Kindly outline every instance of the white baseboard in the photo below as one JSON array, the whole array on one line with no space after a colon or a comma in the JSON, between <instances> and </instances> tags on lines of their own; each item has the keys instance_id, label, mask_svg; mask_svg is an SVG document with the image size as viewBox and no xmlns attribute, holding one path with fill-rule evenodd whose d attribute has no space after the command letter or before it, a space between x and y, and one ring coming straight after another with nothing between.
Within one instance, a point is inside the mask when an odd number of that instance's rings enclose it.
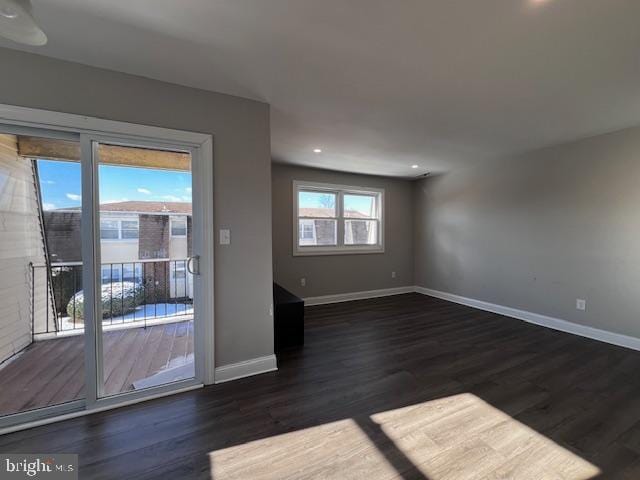
<instances>
[{"instance_id":1,"label":"white baseboard","mask_svg":"<svg viewBox=\"0 0 640 480\"><path fill-rule=\"evenodd\" d=\"M389 296L407 293L411 293L415 291L415 287L411 286L407 286L401 287L356 292L323 296L309 297L304 298L305 306L310 306L327 304L374 298Z\"/></svg>"},{"instance_id":2,"label":"white baseboard","mask_svg":"<svg viewBox=\"0 0 640 480\"><path fill-rule=\"evenodd\" d=\"M276 356L272 354L267 356L252 359L215 368L215 383L218 384L234 380L277 370L277 365Z\"/></svg>"},{"instance_id":3,"label":"white baseboard","mask_svg":"<svg viewBox=\"0 0 640 480\"><path fill-rule=\"evenodd\" d=\"M530 323L603 342L631 349L640 351L640 339L638 338L611 332L535 313L465 297L449 293L416 286L415 292L482 310L521 320Z\"/></svg>"}]
</instances>

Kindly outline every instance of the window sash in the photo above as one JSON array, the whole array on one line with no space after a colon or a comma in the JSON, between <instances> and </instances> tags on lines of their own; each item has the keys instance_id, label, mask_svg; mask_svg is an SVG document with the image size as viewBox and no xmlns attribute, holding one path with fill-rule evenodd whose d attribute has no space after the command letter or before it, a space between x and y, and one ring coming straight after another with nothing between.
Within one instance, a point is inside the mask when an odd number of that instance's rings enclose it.
<instances>
[{"instance_id":1,"label":"window sash","mask_svg":"<svg viewBox=\"0 0 640 480\"><path fill-rule=\"evenodd\" d=\"M297 234L298 247L323 248L336 248L339 244L339 237L340 233L339 218L313 217L299 217L297 221L298 225ZM314 222L313 228L314 228L313 234L311 238L317 240L318 235L317 230L316 221L325 222L331 222L335 224L335 228L333 231L332 243L328 243L316 245L307 245L300 243L304 240L310 240L302 237L300 234L300 222L305 220Z\"/></svg>"},{"instance_id":2,"label":"window sash","mask_svg":"<svg viewBox=\"0 0 640 480\"><path fill-rule=\"evenodd\" d=\"M339 198L340 192L336 191L320 189L305 188L301 188L296 191L297 205L297 214L298 218L307 218L311 219L315 218L332 219L338 219L339 213ZM333 195L334 199L333 215L326 216L302 215L300 213L300 206L299 201L301 193L315 193ZM328 209L331 207L325 207Z\"/></svg>"},{"instance_id":3,"label":"window sash","mask_svg":"<svg viewBox=\"0 0 640 480\"><path fill-rule=\"evenodd\" d=\"M188 228L186 219L171 219L170 223L171 233L171 237L186 237Z\"/></svg>"},{"instance_id":4,"label":"window sash","mask_svg":"<svg viewBox=\"0 0 640 480\"><path fill-rule=\"evenodd\" d=\"M379 220L380 214L379 204L380 198L380 194L359 193L343 192L342 195L343 200L342 203L342 210L341 214L344 219L367 220ZM345 213L346 210L344 198L345 196L362 197L367 198L371 198L373 202L373 206L375 210L375 216L356 216L358 217L350 216L346 216Z\"/></svg>"},{"instance_id":5,"label":"window sash","mask_svg":"<svg viewBox=\"0 0 640 480\"><path fill-rule=\"evenodd\" d=\"M381 224L380 220L373 218L350 218L348 217L343 220L344 230L344 235L345 239L343 239L345 246L351 247L356 246L372 247L377 245L379 241L380 237L380 232ZM346 224L349 222L375 222L375 234L377 239L377 243L347 243L346 240L347 233L346 232Z\"/></svg>"},{"instance_id":6,"label":"window sash","mask_svg":"<svg viewBox=\"0 0 640 480\"><path fill-rule=\"evenodd\" d=\"M100 220L100 239L105 241L128 240L137 240L139 237L139 219L114 219L104 218Z\"/></svg>"},{"instance_id":7,"label":"window sash","mask_svg":"<svg viewBox=\"0 0 640 480\"><path fill-rule=\"evenodd\" d=\"M294 254L335 253L367 253L384 252L384 189L370 189L346 186L338 188L329 186L325 187L320 184L310 184L294 181L294 200L295 204L294 215ZM300 196L302 192L330 193L336 196L336 217L324 217L300 215ZM336 221L336 243L331 245L307 245L303 242L310 239L302 237L301 220L329 220ZM345 236L347 221L357 221L376 222L376 243L346 243ZM373 197L375 216L360 217L356 216L345 216L345 195Z\"/></svg>"}]
</instances>

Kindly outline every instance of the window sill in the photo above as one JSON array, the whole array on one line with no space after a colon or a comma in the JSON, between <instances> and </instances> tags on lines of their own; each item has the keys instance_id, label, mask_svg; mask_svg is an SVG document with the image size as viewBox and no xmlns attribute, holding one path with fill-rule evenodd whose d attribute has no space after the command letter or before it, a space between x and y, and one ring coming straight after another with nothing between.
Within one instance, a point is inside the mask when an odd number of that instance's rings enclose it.
<instances>
[{"instance_id":1,"label":"window sill","mask_svg":"<svg viewBox=\"0 0 640 480\"><path fill-rule=\"evenodd\" d=\"M370 254L384 254L385 252L384 247L377 246L375 247L364 247L346 248L342 247L334 248L329 248L315 247L299 249L294 250L293 256L315 256L338 255L347 255Z\"/></svg>"},{"instance_id":2,"label":"window sill","mask_svg":"<svg viewBox=\"0 0 640 480\"><path fill-rule=\"evenodd\" d=\"M133 244L134 243L138 243L139 239L101 239L100 241L103 243L116 243L120 244L125 243L129 243Z\"/></svg>"}]
</instances>

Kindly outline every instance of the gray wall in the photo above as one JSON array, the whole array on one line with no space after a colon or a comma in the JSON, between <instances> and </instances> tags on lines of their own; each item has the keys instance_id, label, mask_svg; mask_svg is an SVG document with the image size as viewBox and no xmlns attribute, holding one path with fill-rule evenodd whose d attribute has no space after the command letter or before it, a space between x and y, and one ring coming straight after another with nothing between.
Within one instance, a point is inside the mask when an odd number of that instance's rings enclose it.
<instances>
[{"instance_id":1,"label":"gray wall","mask_svg":"<svg viewBox=\"0 0 640 480\"><path fill-rule=\"evenodd\" d=\"M301 297L310 297L413 285L413 235L412 190L410 181L373 176L352 174L274 164L272 168L273 226L273 256L275 281ZM385 252L380 254L333 255L293 257L293 180L300 180L348 185L385 188ZM306 278L306 288L300 285L301 276ZM396 271L396 279L391 278L391 271Z\"/></svg>"},{"instance_id":2,"label":"gray wall","mask_svg":"<svg viewBox=\"0 0 640 480\"><path fill-rule=\"evenodd\" d=\"M269 307L272 301L270 141L268 104L174 85L120 73L0 48L0 103L45 109L142 124L207 133L214 135L214 176L215 228L231 228L232 245L215 247L215 325L216 365L220 366L273 353L273 333Z\"/></svg>"},{"instance_id":3,"label":"gray wall","mask_svg":"<svg viewBox=\"0 0 640 480\"><path fill-rule=\"evenodd\" d=\"M416 284L426 287L529 311L636 337L640 336L640 185L640 127L536 151L528 154L456 171L417 182L414 187L415 205ZM575 310L576 298L587 299L587 312Z\"/></svg>"}]
</instances>

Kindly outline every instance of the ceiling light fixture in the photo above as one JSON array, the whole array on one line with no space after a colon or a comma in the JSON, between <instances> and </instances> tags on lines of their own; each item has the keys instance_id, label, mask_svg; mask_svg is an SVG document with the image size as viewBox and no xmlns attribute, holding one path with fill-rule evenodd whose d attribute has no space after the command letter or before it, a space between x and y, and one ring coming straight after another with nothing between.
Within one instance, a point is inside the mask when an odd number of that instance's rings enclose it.
<instances>
[{"instance_id":1,"label":"ceiling light fixture","mask_svg":"<svg viewBox=\"0 0 640 480\"><path fill-rule=\"evenodd\" d=\"M44 46L47 42L47 37L35 21L31 13L32 9L31 4L29 0L0 0L0 36L4 37L15 42L32 46Z\"/></svg>"},{"instance_id":2,"label":"ceiling light fixture","mask_svg":"<svg viewBox=\"0 0 640 480\"><path fill-rule=\"evenodd\" d=\"M412 169L416 169L420 167L417 165L412 165L411 167Z\"/></svg>"},{"instance_id":3,"label":"ceiling light fixture","mask_svg":"<svg viewBox=\"0 0 640 480\"><path fill-rule=\"evenodd\" d=\"M312 151L317 154L322 153L322 150L320 148L316 148Z\"/></svg>"}]
</instances>

